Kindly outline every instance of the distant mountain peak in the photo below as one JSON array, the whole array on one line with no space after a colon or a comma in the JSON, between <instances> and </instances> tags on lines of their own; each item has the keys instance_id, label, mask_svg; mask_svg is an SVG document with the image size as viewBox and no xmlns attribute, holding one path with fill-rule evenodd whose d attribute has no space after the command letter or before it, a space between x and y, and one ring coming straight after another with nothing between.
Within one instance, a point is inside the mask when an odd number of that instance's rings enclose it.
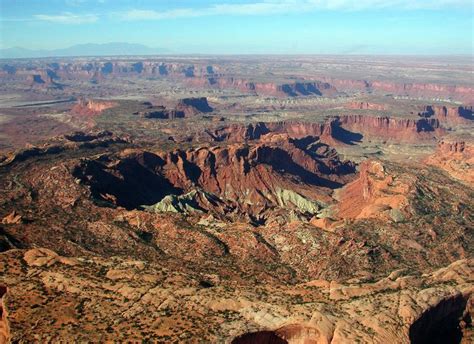
<instances>
[{"instance_id":1,"label":"distant mountain peak","mask_svg":"<svg viewBox=\"0 0 474 344\"><path fill-rule=\"evenodd\" d=\"M71 46L67 48L48 50L42 49L36 50L19 47L0 49L0 58L28 58L51 57L93 56L115 56L138 55L149 55L162 54L167 52L167 50L162 48L152 48L138 43L116 42L111 42L109 43L83 43Z\"/></svg>"}]
</instances>

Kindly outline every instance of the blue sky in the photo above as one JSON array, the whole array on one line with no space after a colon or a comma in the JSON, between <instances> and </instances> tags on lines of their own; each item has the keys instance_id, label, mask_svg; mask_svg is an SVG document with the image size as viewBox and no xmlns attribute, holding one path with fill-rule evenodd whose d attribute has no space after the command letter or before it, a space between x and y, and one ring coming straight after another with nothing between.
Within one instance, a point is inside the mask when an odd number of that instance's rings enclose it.
<instances>
[{"instance_id":1,"label":"blue sky","mask_svg":"<svg viewBox=\"0 0 474 344\"><path fill-rule=\"evenodd\" d=\"M17 47L36 49L56 49L82 43L128 42L163 48L175 53L230 54L249 53L316 54L320 53L387 54L473 54L473 0L257 0L177 0L171 1L153 0L0 0L0 48Z\"/></svg>"}]
</instances>

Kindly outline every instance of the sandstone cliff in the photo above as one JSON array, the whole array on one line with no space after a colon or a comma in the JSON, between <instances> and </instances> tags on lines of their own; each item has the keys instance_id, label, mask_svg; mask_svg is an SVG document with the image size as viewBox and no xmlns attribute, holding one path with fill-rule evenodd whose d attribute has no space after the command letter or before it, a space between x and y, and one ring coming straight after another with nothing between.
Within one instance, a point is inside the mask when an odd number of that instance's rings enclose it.
<instances>
[{"instance_id":1,"label":"sandstone cliff","mask_svg":"<svg viewBox=\"0 0 474 344\"><path fill-rule=\"evenodd\" d=\"M426 106L419 112L419 116L427 118L434 118L440 121L440 123L451 125L465 124L469 124L474 119L473 112L473 108L465 106L453 107L441 106L429 105L431 106Z\"/></svg>"},{"instance_id":2,"label":"sandstone cliff","mask_svg":"<svg viewBox=\"0 0 474 344\"><path fill-rule=\"evenodd\" d=\"M426 159L426 163L430 165L435 166L445 171L454 177L471 185L474 183L474 145L471 143L463 141L452 141L446 140L439 143L435 152L435 153Z\"/></svg>"},{"instance_id":3,"label":"sandstone cliff","mask_svg":"<svg viewBox=\"0 0 474 344\"><path fill-rule=\"evenodd\" d=\"M97 115L103 112L104 110L115 107L116 105L115 103L108 101L104 101L89 99L84 99L82 98L78 100L77 104L72 107L71 112L81 115Z\"/></svg>"},{"instance_id":4,"label":"sandstone cliff","mask_svg":"<svg viewBox=\"0 0 474 344\"><path fill-rule=\"evenodd\" d=\"M432 139L444 135L444 130L441 126L438 119L422 118L424 119L409 119L385 117L379 117L359 115L346 115L338 118L340 125L344 128L356 133L360 133L367 138L379 138L387 140L394 140L406 142L415 142L419 140Z\"/></svg>"}]
</instances>

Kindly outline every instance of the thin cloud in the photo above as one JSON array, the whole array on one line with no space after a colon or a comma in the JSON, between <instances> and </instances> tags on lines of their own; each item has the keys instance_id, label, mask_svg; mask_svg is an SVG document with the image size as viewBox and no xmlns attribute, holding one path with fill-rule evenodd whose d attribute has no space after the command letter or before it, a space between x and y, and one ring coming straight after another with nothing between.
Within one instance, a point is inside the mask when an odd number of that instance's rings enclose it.
<instances>
[{"instance_id":1,"label":"thin cloud","mask_svg":"<svg viewBox=\"0 0 474 344\"><path fill-rule=\"evenodd\" d=\"M34 15L34 18L38 20L61 24L76 24L93 23L98 21L99 17L94 14L88 14L78 15L68 12L57 15L52 15L40 14Z\"/></svg>"},{"instance_id":2,"label":"thin cloud","mask_svg":"<svg viewBox=\"0 0 474 344\"><path fill-rule=\"evenodd\" d=\"M360 0L265 0L252 3L230 3L216 4L208 7L195 9L191 8L185 8L160 11L149 9L135 9L124 12L116 13L119 18L126 20L156 20L193 17L223 15L266 15L292 13L300 13L315 10L330 10L357 11L375 9L428 10L458 7L459 8L471 8L471 0Z\"/></svg>"},{"instance_id":3,"label":"thin cloud","mask_svg":"<svg viewBox=\"0 0 474 344\"><path fill-rule=\"evenodd\" d=\"M197 11L190 8L179 9L169 10L161 12L152 10L140 10L136 9L128 11L124 13L117 13L122 19L133 20L151 20L170 19L184 17L191 17L202 16L206 14L202 11Z\"/></svg>"}]
</instances>

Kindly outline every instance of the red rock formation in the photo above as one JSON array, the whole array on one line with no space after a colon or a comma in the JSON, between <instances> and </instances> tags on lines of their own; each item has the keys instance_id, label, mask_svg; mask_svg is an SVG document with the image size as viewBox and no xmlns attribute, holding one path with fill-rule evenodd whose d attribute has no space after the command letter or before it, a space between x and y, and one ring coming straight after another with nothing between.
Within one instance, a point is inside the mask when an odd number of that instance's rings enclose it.
<instances>
[{"instance_id":1,"label":"red rock formation","mask_svg":"<svg viewBox=\"0 0 474 344\"><path fill-rule=\"evenodd\" d=\"M406 95L414 97L418 96L447 98L451 97L462 100L463 99L471 99L474 95L474 89L470 87L451 85L446 85L427 83L397 83L389 82L375 81L371 83L371 88L378 91L382 91L402 95Z\"/></svg>"},{"instance_id":2,"label":"red rock formation","mask_svg":"<svg viewBox=\"0 0 474 344\"><path fill-rule=\"evenodd\" d=\"M468 107L462 106L456 107L436 106L434 105L424 106L419 115L428 118L435 118L444 124L445 123L450 125L467 124L474 119L472 106Z\"/></svg>"},{"instance_id":3,"label":"red rock formation","mask_svg":"<svg viewBox=\"0 0 474 344\"><path fill-rule=\"evenodd\" d=\"M416 97L443 98L450 98L462 101L471 101L474 97L474 88L467 86L448 85L428 83L400 83L387 81L350 80L325 77L321 77L320 79L328 82L336 87L339 91L374 91L395 94L393 95Z\"/></svg>"},{"instance_id":4,"label":"red rock formation","mask_svg":"<svg viewBox=\"0 0 474 344\"><path fill-rule=\"evenodd\" d=\"M412 143L421 140L431 139L444 135L444 130L436 119L419 119L415 120L409 119L355 115L349 115L330 119L324 123L303 122L295 121L271 122L261 122L245 125L233 124L211 131L206 131L214 141L240 142L259 139L264 135L270 133L286 134L293 138L300 138L311 136L317 137L323 142L333 146L361 141L363 138L370 139L374 138Z\"/></svg>"},{"instance_id":5,"label":"red rock formation","mask_svg":"<svg viewBox=\"0 0 474 344\"><path fill-rule=\"evenodd\" d=\"M105 110L116 106L116 104L112 102L108 101L103 101L88 99L90 100L82 99L82 98L78 100L77 104L72 107L71 112L82 115L96 115L101 113Z\"/></svg>"},{"instance_id":6,"label":"red rock formation","mask_svg":"<svg viewBox=\"0 0 474 344\"><path fill-rule=\"evenodd\" d=\"M124 152L119 160L109 168L98 161L91 161L76 168L75 175L91 186L93 192L99 199L105 195L112 195L107 198L126 208L135 208L143 204L153 204L159 202L166 195L180 195L196 190L202 190L210 195L209 200L216 196L239 212L258 215L273 207L285 207L298 209L302 212L314 213L317 209L316 200L330 201L329 191L351 180L355 168L351 162L339 160L336 152L318 141L293 140L285 136L267 135L262 142L251 146L243 144L231 144L225 147L218 147L178 150L158 155L140 151Z\"/></svg>"},{"instance_id":7,"label":"red rock formation","mask_svg":"<svg viewBox=\"0 0 474 344\"><path fill-rule=\"evenodd\" d=\"M5 344L10 342L10 329L9 324L7 318L8 315L7 310L5 304L5 299L7 291L7 287L3 285L0 285L0 344Z\"/></svg>"},{"instance_id":8,"label":"red rock formation","mask_svg":"<svg viewBox=\"0 0 474 344\"><path fill-rule=\"evenodd\" d=\"M206 97L201 97L199 98L185 98L180 100L176 107L176 110L184 112L186 117L195 115L199 113L208 113L213 111L213 108L209 106L208 102Z\"/></svg>"},{"instance_id":9,"label":"red rock formation","mask_svg":"<svg viewBox=\"0 0 474 344\"><path fill-rule=\"evenodd\" d=\"M474 163L474 145L463 141L441 141L438 146L434 154L427 158L425 162L429 165L435 166L445 171L457 179L464 181L472 185L474 182L474 171L473 167Z\"/></svg>"},{"instance_id":10,"label":"red rock formation","mask_svg":"<svg viewBox=\"0 0 474 344\"><path fill-rule=\"evenodd\" d=\"M15 224L22 223L22 216L15 211L14 211L9 214L2 219L2 224Z\"/></svg>"},{"instance_id":11,"label":"red rock formation","mask_svg":"<svg viewBox=\"0 0 474 344\"><path fill-rule=\"evenodd\" d=\"M182 118L186 117L186 115L184 111L172 109L166 109L166 107L162 106L154 106L150 108L150 109L136 113L134 113L140 115L146 118L150 118L150 119L154 118L161 119L171 119Z\"/></svg>"},{"instance_id":12,"label":"red rock formation","mask_svg":"<svg viewBox=\"0 0 474 344\"><path fill-rule=\"evenodd\" d=\"M212 77L194 78L187 81L191 85L201 87L215 87L221 89L233 88L245 92L254 93L258 95L281 97L296 96L320 95L329 96L334 95L338 92L335 87L328 83L319 81L308 81L285 83L280 84L272 82L265 82L251 81L246 79L242 79L230 77L226 77L210 76Z\"/></svg>"},{"instance_id":13,"label":"red rock formation","mask_svg":"<svg viewBox=\"0 0 474 344\"><path fill-rule=\"evenodd\" d=\"M359 168L359 177L340 190L339 198L339 202L337 206L337 216L343 218L353 218L357 219L364 218L379 218L388 219L392 216L396 216L408 203L408 195L411 183L400 178L395 179L391 174L387 173L383 165L377 161L366 160L362 162Z\"/></svg>"},{"instance_id":14,"label":"red rock formation","mask_svg":"<svg viewBox=\"0 0 474 344\"><path fill-rule=\"evenodd\" d=\"M375 110L382 111L386 110L386 108L383 104L379 104L367 102L360 102L354 101L345 105L346 109L365 110Z\"/></svg>"},{"instance_id":15,"label":"red rock formation","mask_svg":"<svg viewBox=\"0 0 474 344\"><path fill-rule=\"evenodd\" d=\"M443 135L444 131L437 119L410 119L383 117L379 117L358 115L348 115L339 117L339 124L345 129L361 134L366 138L379 138L387 140L394 140L406 142L414 142L425 139L432 139Z\"/></svg>"},{"instance_id":16,"label":"red rock formation","mask_svg":"<svg viewBox=\"0 0 474 344\"><path fill-rule=\"evenodd\" d=\"M164 106L161 105L157 106L149 105L147 110L134 113L134 114L142 116L146 118L172 119L190 117L194 116L200 113L208 113L213 111L212 107L210 107L205 96L200 98L185 98L180 100L174 109L168 109Z\"/></svg>"},{"instance_id":17,"label":"red rock formation","mask_svg":"<svg viewBox=\"0 0 474 344\"><path fill-rule=\"evenodd\" d=\"M269 122L266 123L262 122L252 123L247 125L233 124L218 129L213 131L208 130L207 132L214 141L238 142L242 142L250 140L257 140L268 133L281 134L285 134L292 138L317 137L322 142L331 145L338 145L342 143L337 137L333 136L333 130L338 125L337 121L332 120L326 123L299 122L295 121Z\"/></svg>"},{"instance_id":18,"label":"red rock formation","mask_svg":"<svg viewBox=\"0 0 474 344\"><path fill-rule=\"evenodd\" d=\"M310 155L309 151L297 147L298 143L287 139L278 137L273 142L271 136L262 142L252 147L247 147L240 144L231 145L225 148L214 148L171 152L161 157L165 160L164 175L175 187L182 189L189 189L194 185L199 185L205 190L225 198L238 200L240 204L252 205L253 211L258 209L263 210L271 204L279 204L277 193L285 189L292 190L311 199L318 199L320 191L317 186L333 187L340 185L347 180L344 176L350 174L354 166L347 162L343 163L339 162L334 151L327 150L324 157L316 159ZM299 183L290 181L283 177L280 173L292 175L301 181ZM316 186L312 189L307 189L307 185Z\"/></svg>"},{"instance_id":19,"label":"red rock formation","mask_svg":"<svg viewBox=\"0 0 474 344\"><path fill-rule=\"evenodd\" d=\"M32 87L37 88L57 88L59 89L63 87L53 79L52 76L48 75L48 73L44 71L40 71L38 74L34 74L28 75L27 79L27 83Z\"/></svg>"}]
</instances>

